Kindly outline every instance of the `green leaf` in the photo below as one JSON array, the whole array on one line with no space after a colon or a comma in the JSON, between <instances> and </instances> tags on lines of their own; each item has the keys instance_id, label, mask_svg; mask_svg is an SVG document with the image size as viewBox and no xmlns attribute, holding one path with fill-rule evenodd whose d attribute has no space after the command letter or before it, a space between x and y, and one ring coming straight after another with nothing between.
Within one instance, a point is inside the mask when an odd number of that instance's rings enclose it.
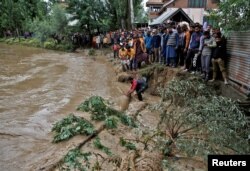
<instances>
[{"instance_id":1,"label":"green leaf","mask_svg":"<svg viewBox=\"0 0 250 171\"><path fill-rule=\"evenodd\" d=\"M52 131L56 133L55 134L53 141L54 142L56 143L65 140L67 140L72 137L76 135L82 134L83 135L90 135L95 133L95 130L93 124L86 120L86 119L70 114L68 117L64 118L53 125Z\"/></svg>"}]
</instances>

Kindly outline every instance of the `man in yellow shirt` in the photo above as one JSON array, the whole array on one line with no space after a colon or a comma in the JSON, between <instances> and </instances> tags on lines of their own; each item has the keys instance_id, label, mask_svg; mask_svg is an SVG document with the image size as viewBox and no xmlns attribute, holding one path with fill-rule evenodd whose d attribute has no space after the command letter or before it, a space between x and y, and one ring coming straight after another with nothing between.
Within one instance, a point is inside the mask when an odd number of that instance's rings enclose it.
<instances>
[{"instance_id":1,"label":"man in yellow shirt","mask_svg":"<svg viewBox=\"0 0 250 171\"><path fill-rule=\"evenodd\" d=\"M127 50L121 42L120 46L121 44L121 49L119 51L119 58L121 59L121 63L122 65L123 71L125 71L129 70L129 61L127 57Z\"/></svg>"},{"instance_id":2,"label":"man in yellow shirt","mask_svg":"<svg viewBox=\"0 0 250 171\"><path fill-rule=\"evenodd\" d=\"M129 60L129 69L132 70L136 68L134 68L135 66L135 50L131 47L128 45L126 47L127 51L127 55Z\"/></svg>"}]
</instances>

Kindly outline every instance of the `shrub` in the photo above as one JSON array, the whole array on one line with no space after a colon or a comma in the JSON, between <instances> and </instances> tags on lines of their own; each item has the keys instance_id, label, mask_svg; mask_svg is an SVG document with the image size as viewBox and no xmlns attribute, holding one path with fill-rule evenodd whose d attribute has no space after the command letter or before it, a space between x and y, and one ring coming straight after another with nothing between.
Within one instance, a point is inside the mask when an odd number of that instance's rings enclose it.
<instances>
[{"instance_id":1,"label":"shrub","mask_svg":"<svg viewBox=\"0 0 250 171\"><path fill-rule=\"evenodd\" d=\"M166 133L166 139L162 141L159 146L164 150L169 149L164 153L168 154L172 152L170 147L175 147L179 150L190 156L196 155L205 156L208 154L248 154L250 151L250 147L248 141L248 136L250 133L246 117L239 109L238 105L233 100L223 97L215 95L213 90L211 89L203 83L196 79L191 80L173 80L168 86L161 90L161 95L162 99L161 103L153 107L152 109L161 112L161 120L158 125L160 129L164 129ZM169 103L165 102L169 99Z\"/></svg>"},{"instance_id":2,"label":"shrub","mask_svg":"<svg viewBox=\"0 0 250 171\"><path fill-rule=\"evenodd\" d=\"M55 49L56 46L54 42L50 42L46 41L44 44L44 48L49 49Z\"/></svg>"},{"instance_id":3,"label":"shrub","mask_svg":"<svg viewBox=\"0 0 250 171\"><path fill-rule=\"evenodd\" d=\"M91 56L95 56L96 55L96 51L92 48L88 51L88 55Z\"/></svg>"}]
</instances>

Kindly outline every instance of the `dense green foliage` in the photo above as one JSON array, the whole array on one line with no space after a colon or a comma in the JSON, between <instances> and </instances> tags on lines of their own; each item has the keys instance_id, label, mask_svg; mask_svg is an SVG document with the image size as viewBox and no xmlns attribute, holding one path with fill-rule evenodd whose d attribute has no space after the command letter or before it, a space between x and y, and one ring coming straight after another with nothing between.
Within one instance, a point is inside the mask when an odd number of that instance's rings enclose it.
<instances>
[{"instance_id":1,"label":"dense green foliage","mask_svg":"<svg viewBox=\"0 0 250 171\"><path fill-rule=\"evenodd\" d=\"M130 0L126 0L122 1L118 0L104 0L106 1L98 0L68 0L64 3L60 3L56 0L45 1L43 0L34 0L30 1L24 0L2 0L0 3L0 36L6 35L5 32L9 30L11 32L11 36L17 36L22 35L25 31L29 31L33 33L43 41L51 35L56 34L68 37L68 32L72 30L91 33L107 31L122 28L131 28L130 9L130 5L129 7ZM135 19L137 21L143 21L146 15L141 4L142 0L133 0ZM69 22L74 20L77 21L75 25L69 25Z\"/></svg>"},{"instance_id":2,"label":"dense green foliage","mask_svg":"<svg viewBox=\"0 0 250 171\"><path fill-rule=\"evenodd\" d=\"M210 19L215 21L214 23L218 24L218 26L223 28L224 31L232 31L249 30L250 22L250 1L244 0L224 0L219 3L219 9L217 10L212 11L210 15Z\"/></svg>"},{"instance_id":3,"label":"dense green foliage","mask_svg":"<svg viewBox=\"0 0 250 171\"><path fill-rule=\"evenodd\" d=\"M104 100L102 97L98 96L93 96L86 100L77 107L77 111L78 110L91 113L91 118L94 120L103 121L107 119L109 120L109 123L106 124L111 124L109 116L115 116L120 119L121 123L122 123L125 125L133 127L136 127L136 125L133 119L122 112L120 112L108 106L108 101ZM112 121L112 125L114 125L110 127L116 127L114 126L118 123L116 122L113 117Z\"/></svg>"},{"instance_id":4,"label":"dense green foliage","mask_svg":"<svg viewBox=\"0 0 250 171\"><path fill-rule=\"evenodd\" d=\"M171 146L177 147L177 149L192 157L194 155L207 156L207 154L247 154L250 152L250 148L248 140L248 135L250 134L249 127L247 123L247 119L243 113L239 109L236 102L221 96L216 96L213 90L199 80L194 78L195 79L183 80L174 80L165 88L161 92L162 102L153 108L161 113L161 120L158 128L166 130L167 139L157 141L162 143L159 145L163 150L167 150L166 154L171 153Z\"/></svg>"},{"instance_id":5,"label":"dense green foliage","mask_svg":"<svg viewBox=\"0 0 250 171\"><path fill-rule=\"evenodd\" d=\"M96 32L103 31L107 31L115 29L124 28L131 29L131 22L130 13L129 0L103 0L105 1L97 0L84 0L86 1L78 0L68 0L67 2L68 4L67 11L73 15L72 20L77 19L79 22L77 26L82 30L85 30L89 32L93 32L96 28ZM145 15L143 13L143 9L141 5L142 0L133 0L135 19L138 19L140 22Z\"/></svg>"},{"instance_id":6,"label":"dense green foliage","mask_svg":"<svg viewBox=\"0 0 250 171\"><path fill-rule=\"evenodd\" d=\"M47 14L49 6L50 5L41 0L34 0L30 1L24 0L2 0L0 3L0 12L1 10L0 17L0 35L2 35L3 31L10 30L15 32L16 35L17 28L20 31L24 30L29 22L31 22L36 18L40 19L45 17Z\"/></svg>"},{"instance_id":7,"label":"dense green foliage","mask_svg":"<svg viewBox=\"0 0 250 171\"><path fill-rule=\"evenodd\" d=\"M82 134L83 135L90 135L95 133L94 126L90 122L83 118L75 116L76 115L70 114L68 117L64 118L56 123L51 130L55 132L55 135L53 141L54 142L56 143L61 141L66 140L76 135Z\"/></svg>"}]
</instances>

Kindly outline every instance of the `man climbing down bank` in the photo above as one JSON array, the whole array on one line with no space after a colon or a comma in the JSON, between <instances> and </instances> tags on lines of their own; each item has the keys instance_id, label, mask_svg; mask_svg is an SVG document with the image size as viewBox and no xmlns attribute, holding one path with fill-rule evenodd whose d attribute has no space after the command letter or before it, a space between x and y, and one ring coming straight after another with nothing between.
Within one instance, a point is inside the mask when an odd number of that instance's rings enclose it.
<instances>
[{"instance_id":1,"label":"man climbing down bank","mask_svg":"<svg viewBox=\"0 0 250 171\"><path fill-rule=\"evenodd\" d=\"M130 78L127 80L131 82L131 86L130 90L125 94L129 97L130 97L132 93L136 90L137 96L138 96L138 100L142 101L143 100L142 95L142 94L148 87L147 81L145 77L144 77L137 79L132 77L128 77Z\"/></svg>"}]
</instances>

